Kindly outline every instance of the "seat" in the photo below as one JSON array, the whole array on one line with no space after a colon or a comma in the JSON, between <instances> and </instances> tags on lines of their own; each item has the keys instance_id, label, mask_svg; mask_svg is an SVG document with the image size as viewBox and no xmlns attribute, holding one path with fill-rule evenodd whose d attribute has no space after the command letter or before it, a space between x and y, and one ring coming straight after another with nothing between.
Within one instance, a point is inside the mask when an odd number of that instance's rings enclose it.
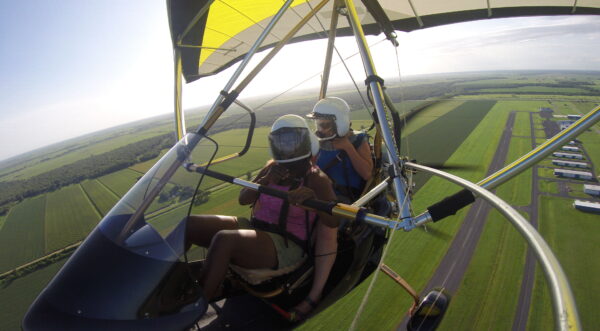
<instances>
[{"instance_id":1,"label":"seat","mask_svg":"<svg viewBox=\"0 0 600 331\"><path fill-rule=\"evenodd\" d=\"M236 281L246 291L254 296L262 298L271 298L279 295L286 291L289 295L297 288L301 286L312 274L314 270L314 261L306 256L295 264L288 267L276 270L268 269L247 269L236 265L230 264L230 270Z\"/></svg>"}]
</instances>

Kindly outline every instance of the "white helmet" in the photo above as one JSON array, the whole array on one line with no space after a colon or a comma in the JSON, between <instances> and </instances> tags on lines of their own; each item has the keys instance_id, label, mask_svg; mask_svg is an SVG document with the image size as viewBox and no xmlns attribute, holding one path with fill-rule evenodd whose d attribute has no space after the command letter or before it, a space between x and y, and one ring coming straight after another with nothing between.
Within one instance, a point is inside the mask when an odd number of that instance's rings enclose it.
<instances>
[{"instance_id":1,"label":"white helmet","mask_svg":"<svg viewBox=\"0 0 600 331\"><path fill-rule=\"evenodd\" d=\"M272 126L269 136L270 152L275 162L280 163L287 163L297 161L317 154L319 150L319 145L318 141L314 135L309 129L305 119L297 115L290 114L279 117Z\"/></svg>"},{"instance_id":2,"label":"white helmet","mask_svg":"<svg viewBox=\"0 0 600 331\"><path fill-rule=\"evenodd\" d=\"M350 128L350 119L349 115L350 109L349 105L342 99L337 97L327 97L318 101L314 107L313 110L307 117L313 119L333 119L335 126L337 137L342 137L346 135ZM326 140L336 138L335 137L330 137L320 140Z\"/></svg>"}]
</instances>

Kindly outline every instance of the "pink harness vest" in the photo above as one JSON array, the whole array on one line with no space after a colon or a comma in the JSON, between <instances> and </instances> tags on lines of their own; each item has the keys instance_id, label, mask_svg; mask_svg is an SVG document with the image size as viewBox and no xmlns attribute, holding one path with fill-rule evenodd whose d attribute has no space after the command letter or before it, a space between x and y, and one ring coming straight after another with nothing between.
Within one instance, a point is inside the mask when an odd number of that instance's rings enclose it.
<instances>
[{"instance_id":1,"label":"pink harness vest","mask_svg":"<svg viewBox=\"0 0 600 331\"><path fill-rule=\"evenodd\" d=\"M308 228L312 229L316 216L316 213L312 211L308 211L308 216L309 226L306 225L306 210L297 206L289 205L288 214L286 227L286 231L299 239L303 241L307 241L307 230ZM279 223L279 218L281 209L284 202L282 199L265 194L260 194L258 199L255 204L253 210L253 217L264 222L277 226ZM273 184L269 184L268 186L281 191L287 191L291 188L288 186L282 186Z\"/></svg>"}]
</instances>

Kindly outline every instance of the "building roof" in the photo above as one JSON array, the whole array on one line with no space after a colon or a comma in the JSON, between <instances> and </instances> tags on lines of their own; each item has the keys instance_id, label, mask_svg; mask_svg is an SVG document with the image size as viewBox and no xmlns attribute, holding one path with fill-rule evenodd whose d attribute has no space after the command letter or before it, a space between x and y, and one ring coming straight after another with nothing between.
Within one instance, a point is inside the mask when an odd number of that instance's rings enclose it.
<instances>
[{"instance_id":1,"label":"building roof","mask_svg":"<svg viewBox=\"0 0 600 331\"><path fill-rule=\"evenodd\" d=\"M574 156L584 157L583 156L582 154L570 153L563 152L557 151L559 152L555 152L552 154L557 155Z\"/></svg>"},{"instance_id":2,"label":"building roof","mask_svg":"<svg viewBox=\"0 0 600 331\"><path fill-rule=\"evenodd\" d=\"M596 209L600 210L600 203L588 201L579 200L575 200L574 202L574 206L579 206L589 208Z\"/></svg>"},{"instance_id":3,"label":"building roof","mask_svg":"<svg viewBox=\"0 0 600 331\"><path fill-rule=\"evenodd\" d=\"M590 172L580 171L564 169L554 169L554 172L568 173L575 175L585 176L589 176L592 177L592 173Z\"/></svg>"},{"instance_id":4,"label":"building roof","mask_svg":"<svg viewBox=\"0 0 600 331\"><path fill-rule=\"evenodd\" d=\"M564 164L581 165L585 165L587 168L588 164L589 163L583 162L571 161L567 160L553 159L552 162L560 163Z\"/></svg>"}]
</instances>

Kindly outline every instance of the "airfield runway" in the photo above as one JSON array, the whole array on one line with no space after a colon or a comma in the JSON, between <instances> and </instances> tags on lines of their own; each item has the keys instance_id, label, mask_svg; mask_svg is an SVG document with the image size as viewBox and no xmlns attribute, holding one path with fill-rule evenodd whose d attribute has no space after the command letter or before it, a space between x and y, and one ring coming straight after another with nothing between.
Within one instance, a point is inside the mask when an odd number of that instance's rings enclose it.
<instances>
[{"instance_id":1,"label":"airfield runway","mask_svg":"<svg viewBox=\"0 0 600 331\"><path fill-rule=\"evenodd\" d=\"M491 206L481 199L477 199L467 214L451 245L436 271L420 295L424 295L435 288L443 287L451 296L457 291L476 248ZM527 322L530 295L533 284L533 270L535 266L535 261L529 253L526 262L526 269L520 295L514 327L520 330L524 330ZM506 161L516 115L514 111L510 113L496 152L486 175L490 175L503 167ZM532 204L526 208L529 213L537 219L537 199L532 199ZM405 330L408 320L406 317L399 326L398 330ZM533 176L536 189L531 192L537 196L537 176ZM531 121L532 136L536 135ZM532 144L535 144L535 139L532 139Z\"/></svg>"}]
</instances>

